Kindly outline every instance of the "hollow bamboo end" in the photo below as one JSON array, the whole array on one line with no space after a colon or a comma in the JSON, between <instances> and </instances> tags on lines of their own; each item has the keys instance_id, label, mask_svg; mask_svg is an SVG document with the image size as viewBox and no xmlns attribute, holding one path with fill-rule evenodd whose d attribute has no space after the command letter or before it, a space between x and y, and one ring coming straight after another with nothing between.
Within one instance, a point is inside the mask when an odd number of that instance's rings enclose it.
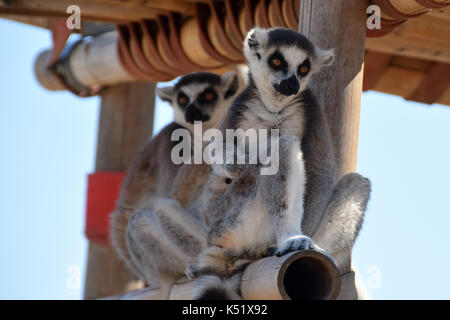
<instances>
[{"instance_id":1,"label":"hollow bamboo end","mask_svg":"<svg viewBox=\"0 0 450 320\"><path fill-rule=\"evenodd\" d=\"M281 297L288 300L332 300L336 298L340 290L340 279L339 272L335 264L330 258L323 254L316 251L308 250L296 252L288 256L281 266L278 275L277 284Z\"/></svg>"}]
</instances>

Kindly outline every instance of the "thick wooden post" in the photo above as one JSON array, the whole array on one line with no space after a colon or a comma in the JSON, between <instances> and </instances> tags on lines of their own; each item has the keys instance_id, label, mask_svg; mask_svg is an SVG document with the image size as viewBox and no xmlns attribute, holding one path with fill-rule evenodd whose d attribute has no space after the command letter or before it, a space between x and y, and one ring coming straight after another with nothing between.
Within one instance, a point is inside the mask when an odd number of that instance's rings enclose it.
<instances>
[{"instance_id":1,"label":"thick wooden post","mask_svg":"<svg viewBox=\"0 0 450 320\"><path fill-rule=\"evenodd\" d=\"M101 109L98 132L96 163L96 171L125 171L138 150L152 135L155 97L154 93L155 85L150 83L137 83L119 85L106 89L101 96ZM129 290L142 288L142 283L131 274L117 257L113 249L90 241L89 246L84 293L84 299L94 299L123 293Z\"/></svg>"},{"instance_id":2,"label":"thick wooden post","mask_svg":"<svg viewBox=\"0 0 450 320\"><path fill-rule=\"evenodd\" d=\"M324 68L312 83L312 87L321 104L325 107L334 145L337 165L337 177L356 170L358 134L362 88L365 42L367 1L359 0L302 0L299 17L299 31L309 38L322 49L335 48L335 61L332 67ZM340 298L356 298L354 279L351 273L347 273L345 277L347 284L343 282ZM349 251L348 260L341 273L350 272L351 255Z\"/></svg>"},{"instance_id":3,"label":"thick wooden post","mask_svg":"<svg viewBox=\"0 0 450 320\"><path fill-rule=\"evenodd\" d=\"M333 66L324 68L314 80L312 87L326 111L331 129L336 155L339 176L355 170L356 166L359 119L362 88L363 69L365 42L367 2L362 0L355 1L341 0L301 0L299 31L312 40L315 44L324 49L335 48L335 61Z\"/></svg>"}]
</instances>

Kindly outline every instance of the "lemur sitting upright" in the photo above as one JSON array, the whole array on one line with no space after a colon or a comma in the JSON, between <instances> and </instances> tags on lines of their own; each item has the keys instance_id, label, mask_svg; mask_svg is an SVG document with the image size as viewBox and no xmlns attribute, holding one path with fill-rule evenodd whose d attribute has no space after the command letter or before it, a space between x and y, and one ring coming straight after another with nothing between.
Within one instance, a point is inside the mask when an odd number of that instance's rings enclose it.
<instances>
[{"instance_id":1,"label":"lemur sitting upright","mask_svg":"<svg viewBox=\"0 0 450 320\"><path fill-rule=\"evenodd\" d=\"M356 173L344 176L333 194L335 183L334 159L329 130L323 110L308 87L309 78L323 67L331 64L334 58L332 50L324 51L319 49L304 36L294 31L282 28L265 29L255 28L248 33L244 43L244 51L249 67L249 82L247 88L236 98L219 127L224 131L228 129L279 129L280 138L279 157L279 171L274 175L263 176L259 174L258 165L248 165L224 164L212 173L207 184L204 214L208 224L208 248L202 252L196 264L190 267L187 272L192 277L197 278L196 298L237 297L222 279L230 278L246 264L274 251L277 256L293 251L307 249L321 250L319 246L339 259L339 255L351 248L359 230L370 193L370 182ZM319 222L325 212L325 217Z\"/></svg>"},{"instance_id":2,"label":"lemur sitting upright","mask_svg":"<svg viewBox=\"0 0 450 320\"><path fill-rule=\"evenodd\" d=\"M269 216L288 211L295 222L300 220L290 203L280 199L291 199L297 204L302 201L301 182L294 181L302 172L302 161L296 156L303 156L306 181L303 203L304 213L301 228L297 224L296 235L301 231L312 238L317 245L337 259L339 268L343 255L351 249L359 231L370 194L370 182L358 174L347 174L336 184L332 144L330 134L323 107L317 104L312 94L306 87L310 75L323 65L331 62L331 52L322 52L312 45L309 40L293 31L282 29L265 30L253 29L247 37L244 46L250 69L249 76L250 82L246 90L238 97L221 128L279 128L284 137L280 137L280 171L272 176L261 176L254 166L228 166L210 174L200 196L196 197L197 205L203 205L202 211L208 221L208 233L200 220L192 220L188 209L172 199L161 199L156 202L153 211L137 211L128 225L127 234L133 255L140 257L138 264L151 277L168 284L170 279L181 277L190 260L183 257L197 255L203 250L198 263L188 270L190 275L196 275L195 298L212 298L210 288L221 290L215 297L238 298L236 287L239 283L239 278L232 275L242 261L246 262L266 253L265 249L277 244L272 221ZM313 243L302 236L283 242L277 248L279 254ZM180 179L188 188L193 181ZM222 278L231 277L232 282L223 282ZM207 240L210 247L204 251Z\"/></svg>"},{"instance_id":3,"label":"lemur sitting upright","mask_svg":"<svg viewBox=\"0 0 450 320\"><path fill-rule=\"evenodd\" d=\"M162 100L170 103L174 110L174 121L162 129L160 133L145 145L132 162L122 185L120 194L115 210L111 215L111 241L118 255L137 276L149 283L157 280L147 274L146 267L152 261L138 261L139 255L130 254L126 237L126 229L130 219L135 212L141 210L152 210L157 199L171 197L177 180L178 174L180 170L192 171L191 165L185 164L175 165L171 159L172 148L179 142L171 141L172 132L180 128L185 128L192 131L194 121L202 121L203 129L215 126L227 110L239 87L238 78L235 72L231 71L222 76L205 72L192 73L181 77L175 85L161 88L157 88L157 94ZM200 239L199 242L203 245L205 239ZM169 266L176 262L170 261ZM185 266L180 271L183 273Z\"/></svg>"}]
</instances>

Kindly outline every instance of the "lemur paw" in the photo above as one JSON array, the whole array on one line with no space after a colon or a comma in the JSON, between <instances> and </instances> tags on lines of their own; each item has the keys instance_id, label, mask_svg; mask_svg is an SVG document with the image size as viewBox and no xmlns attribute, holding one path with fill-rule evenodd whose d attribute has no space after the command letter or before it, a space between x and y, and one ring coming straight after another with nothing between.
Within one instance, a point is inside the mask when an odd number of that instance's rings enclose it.
<instances>
[{"instance_id":1,"label":"lemur paw","mask_svg":"<svg viewBox=\"0 0 450 320\"><path fill-rule=\"evenodd\" d=\"M311 238L308 237L304 235L297 235L291 237L284 241L284 242L281 246L275 253L276 256L282 256L290 252L302 250L314 250L321 249L315 245Z\"/></svg>"},{"instance_id":2,"label":"lemur paw","mask_svg":"<svg viewBox=\"0 0 450 320\"><path fill-rule=\"evenodd\" d=\"M189 280L193 280L195 278L200 274L200 270L194 265L188 265L185 270L185 274L188 278Z\"/></svg>"}]
</instances>

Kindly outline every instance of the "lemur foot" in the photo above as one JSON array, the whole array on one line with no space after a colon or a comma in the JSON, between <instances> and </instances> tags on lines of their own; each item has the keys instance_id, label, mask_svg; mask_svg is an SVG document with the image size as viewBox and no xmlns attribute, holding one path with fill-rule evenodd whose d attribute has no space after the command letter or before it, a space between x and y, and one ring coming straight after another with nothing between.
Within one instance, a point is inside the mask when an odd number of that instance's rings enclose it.
<instances>
[{"instance_id":1,"label":"lemur foot","mask_svg":"<svg viewBox=\"0 0 450 320\"><path fill-rule=\"evenodd\" d=\"M333 257L327 252L315 244L312 239L304 235L296 235L298 236L293 236L287 239L281 247L281 248L275 251L274 255L279 257L284 255L290 252L304 250L313 250L318 252L326 256L336 264L337 262L334 257Z\"/></svg>"},{"instance_id":2,"label":"lemur foot","mask_svg":"<svg viewBox=\"0 0 450 320\"><path fill-rule=\"evenodd\" d=\"M318 251L321 250L318 246L314 244L313 240L307 236L303 235L297 235L291 237L284 241L284 242L281 246L275 253L276 256L281 256L286 254L290 252L302 250L314 250Z\"/></svg>"}]
</instances>

